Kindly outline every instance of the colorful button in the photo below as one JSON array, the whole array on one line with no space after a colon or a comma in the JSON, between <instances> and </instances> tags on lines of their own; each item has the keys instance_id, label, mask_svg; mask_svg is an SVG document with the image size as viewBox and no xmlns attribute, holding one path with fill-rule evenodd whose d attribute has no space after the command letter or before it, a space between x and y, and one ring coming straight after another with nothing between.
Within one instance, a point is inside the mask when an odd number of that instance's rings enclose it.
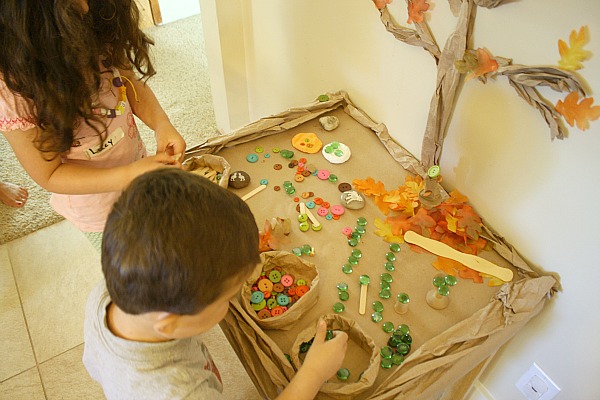
<instances>
[{"instance_id":1,"label":"colorful button","mask_svg":"<svg viewBox=\"0 0 600 400\"><path fill-rule=\"evenodd\" d=\"M272 152L275 153L279 153L280 151L280 149L276 147L272 149Z\"/></svg>"},{"instance_id":2,"label":"colorful button","mask_svg":"<svg viewBox=\"0 0 600 400\"><path fill-rule=\"evenodd\" d=\"M282 165L280 164L274 164L273 168L276 170L280 170L282 169Z\"/></svg>"},{"instance_id":3,"label":"colorful button","mask_svg":"<svg viewBox=\"0 0 600 400\"><path fill-rule=\"evenodd\" d=\"M288 274L281 276L281 281L280 281L285 287L289 287L293 284L293 280L294 281L292 276Z\"/></svg>"},{"instance_id":4,"label":"colorful button","mask_svg":"<svg viewBox=\"0 0 600 400\"><path fill-rule=\"evenodd\" d=\"M306 203L306 207L309 209L314 209L316 205L317 204L313 201L309 201Z\"/></svg>"},{"instance_id":5,"label":"colorful button","mask_svg":"<svg viewBox=\"0 0 600 400\"><path fill-rule=\"evenodd\" d=\"M353 230L349 227L345 227L342 229L342 233L346 236L347 236L351 235L352 231Z\"/></svg>"},{"instance_id":6,"label":"colorful button","mask_svg":"<svg viewBox=\"0 0 600 400\"><path fill-rule=\"evenodd\" d=\"M273 291L277 293L281 293L283 292L285 288L283 284L280 282L273 284Z\"/></svg>"},{"instance_id":7,"label":"colorful button","mask_svg":"<svg viewBox=\"0 0 600 400\"><path fill-rule=\"evenodd\" d=\"M296 282L297 286L299 286L306 285L306 281L304 279L300 279Z\"/></svg>"},{"instance_id":8,"label":"colorful button","mask_svg":"<svg viewBox=\"0 0 600 400\"><path fill-rule=\"evenodd\" d=\"M328 215L329 211L328 209L324 207L320 207L317 211L317 213L318 215L323 217L327 215Z\"/></svg>"},{"instance_id":9,"label":"colorful button","mask_svg":"<svg viewBox=\"0 0 600 400\"><path fill-rule=\"evenodd\" d=\"M261 279L258 283L258 287L260 291L265 292L269 292L272 290L273 286L273 282L268 279Z\"/></svg>"},{"instance_id":10,"label":"colorful button","mask_svg":"<svg viewBox=\"0 0 600 400\"><path fill-rule=\"evenodd\" d=\"M256 147L255 148L255 152L258 153L262 153L264 149L262 148L264 147L258 146Z\"/></svg>"},{"instance_id":11,"label":"colorful button","mask_svg":"<svg viewBox=\"0 0 600 400\"><path fill-rule=\"evenodd\" d=\"M253 293L252 291L251 297L250 299L251 303L256 304L261 303L264 299L264 294L260 291L254 291Z\"/></svg>"},{"instance_id":12,"label":"colorful button","mask_svg":"<svg viewBox=\"0 0 600 400\"><path fill-rule=\"evenodd\" d=\"M266 179L261 179L260 182L261 185L266 185L268 184L268 180Z\"/></svg>"},{"instance_id":13,"label":"colorful button","mask_svg":"<svg viewBox=\"0 0 600 400\"><path fill-rule=\"evenodd\" d=\"M298 295L300 297L304 296L310 289L307 285L299 285L297 289L296 290L296 295Z\"/></svg>"},{"instance_id":14,"label":"colorful button","mask_svg":"<svg viewBox=\"0 0 600 400\"><path fill-rule=\"evenodd\" d=\"M326 180L329 178L330 174L331 173L327 170L319 170L317 174L317 177L322 180Z\"/></svg>"},{"instance_id":15,"label":"colorful button","mask_svg":"<svg viewBox=\"0 0 600 400\"><path fill-rule=\"evenodd\" d=\"M275 298L270 298L269 300L268 298L266 305L267 303L267 308L270 310L277 306L278 304Z\"/></svg>"},{"instance_id":16,"label":"colorful button","mask_svg":"<svg viewBox=\"0 0 600 400\"><path fill-rule=\"evenodd\" d=\"M287 306L290 302L290 298L287 296L283 294L279 294L277 297L277 303L281 306Z\"/></svg>"},{"instance_id":17,"label":"colorful button","mask_svg":"<svg viewBox=\"0 0 600 400\"><path fill-rule=\"evenodd\" d=\"M350 183L344 182L345 183L341 183L338 185L338 189L340 192L344 192L352 190L352 187Z\"/></svg>"},{"instance_id":18,"label":"colorful button","mask_svg":"<svg viewBox=\"0 0 600 400\"><path fill-rule=\"evenodd\" d=\"M339 205L335 205L330 208L330 212L334 215L343 215L345 211L345 209L343 206Z\"/></svg>"},{"instance_id":19,"label":"colorful button","mask_svg":"<svg viewBox=\"0 0 600 400\"><path fill-rule=\"evenodd\" d=\"M322 230L323 226L322 224L314 225L314 223L311 227L312 230L314 231L318 231Z\"/></svg>"},{"instance_id":20,"label":"colorful button","mask_svg":"<svg viewBox=\"0 0 600 400\"><path fill-rule=\"evenodd\" d=\"M308 223L309 222L301 222L299 225L299 229L303 232L304 232L308 231L310 227Z\"/></svg>"},{"instance_id":21,"label":"colorful button","mask_svg":"<svg viewBox=\"0 0 600 400\"><path fill-rule=\"evenodd\" d=\"M256 163L258 160L258 156L255 154L253 153L246 156L246 160L251 163Z\"/></svg>"},{"instance_id":22,"label":"colorful button","mask_svg":"<svg viewBox=\"0 0 600 400\"><path fill-rule=\"evenodd\" d=\"M252 303L251 306L255 311L258 311L264 309L266 306L266 302L264 299L259 303Z\"/></svg>"},{"instance_id":23,"label":"colorful button","mask_svg":"<svg viewBox=\"0 0 600 400\"><path fill-rule=\"evenodd\" d=\"M280 271L274 270L272 270L269 274L269 280L274 283L276 283L280 282L281 278L282 275Z\"/></svg>"},{"instance_id":24,"label":"colorful button","mask_svg":"<svg viewBox=\"0 0 600 400\"><path fill-rule=\"evenodd\" d=\"M302 174L295 174L294 179L296 182L300 182L304 181L305 178L304 177Z\"/></svg>"},{"instance_id":25,"label":"colorful button","mask_svg":"<svg viewBox=\"0 0 600 400\"><path fill-rule=\"evenodd\" d=\"M279 316L283 314L286 311L280 306L276 307L271 310L271 315L275 317L275 316Z\"/></svg>"},{"instance_id":26,"label":"colorful button","mask_svg":"<svg viewBox=\"0 0 600 400\"><path fill-rule=\"evenodd\" d=\"M325 215L326 220L331 220L333 219L333 215L328 213L329 214Z\"/></svg>"},{"instance_id":27,"label":"colorful button","mask_svg":"<svg viewBox=\"0 0 600 400\"><path fill-rule=\"evenodd\" d=\"M263 309L258 311L257 315L259 319L263 320L267 318L271 317L271 312L267 309Z\"/></svg>"},{"instance_id":28,"label":"colorful button","mask_svg":"<svg viewBox=\"0 0 600 400\"><path fill-rule=\"evenodd\" d=\"M308 219L308 215L306 214L300 214L299 216L298 214L297 220L298 218L298 222L306 222Z\"/></svg>"}]
</instances>

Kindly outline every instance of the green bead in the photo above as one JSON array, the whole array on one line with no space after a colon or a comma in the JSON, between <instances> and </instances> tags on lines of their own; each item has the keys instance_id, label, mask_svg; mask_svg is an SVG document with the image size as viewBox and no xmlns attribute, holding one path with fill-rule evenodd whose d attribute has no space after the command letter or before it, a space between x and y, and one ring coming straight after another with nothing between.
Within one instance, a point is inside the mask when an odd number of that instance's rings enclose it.
<instances>
[{"instance_id":1,"label":"green bead","mask_svg":"<svg viewBox=\"0 0 600 400\"><path fill-rule=\"evenodd\" d=\"M385 346L381 348L380 353L381 357L385 359L391 359L394 353L393 349L392 348L388 346Z\"/></svg>"},{"instance_id":2,"label":"green bead","mask_svg":"<svg viewBox=\"0 0 600 400\"><path fill-rule=\"evenodd\" d=\"M384 289L379 292L379 297L383 299L389 299L391 296L391 291L387 289Z\"/></svg>"},{"instance_id":3,"label":"green bead","mask_svg":"<svg viewBox=\"0 0 600 400\"><path fill-rule=\"evenodd\" d=\"M390 250L395 253L400 251L401 249L400 245L397 243L391 243L389 247Z\"/></svg>"},{"instance_id":4,"label":"green bead","mask_svg":"<svg viewBox=\"0 0 600 400\"><path fill-rule=\"evenodd\" d=\"M343 312L345 310L345 306L341 303L337 302L333 305L333 308L334 312L339 313Z\"/></svg>"},{"instance_id":5,"label":"green bead","mask_svg":"<svg viewBox=\"0 0 600 400\"><path fill-rule=\"evenodd\" d=\"M335 149L339 148L340 143L336 141L332 141L334 142L331 142L331 146Z\"/></svg>"},{"instance_id":6,"label":"green bead","mask_svg":"<svg viewBox=\"0 0 600 400\"><path fill-rule=\"evenodd\" d=\"M302 342L304 343L301 343L299 351L301 352L299 353L304 353L308 352L311 346L311 343L307 342Z\"/></svg>"},{"instance_id":7,"label":"green bead","mask_svg":"<svg viewBox=\"0 0 600 400\"><path fill-rule=\"evenodd\" d=\"M293 187L289 187L285 189L286 193L289 195L294 194L296 191L297 190Z\"/></svg>"},{"instance_id":8,"label":"green bead","mask_svg":"<svg viewBox=\"0 0 600 400\"><path fill-rule=\"evenodd\" d=\"M396 330L396 332L403 336L404 335L406 335L410 333L410 329L408 325L404 324L400 324Z\"/></svg>"},{"instance_id":9,"label":"green bead","mask_svg":"<svg viewBox=\"0 0 600 400\"><path fill-rule=\"evenodd\" d=\"M411 345L413 340L411 335L410 334L406 334L402 336L401 339L402 342Z\"/></svg>"},{"instance_id":10,"label":"green bead","mask_svg":"<svg viewBox=\"0 0 600 400\"><path fill-rule=\"evenodd\" d=\"M351 238L356 239L360 239L362 234L357 231L353 231L350 236Z\"/></svg>"},{"instance_id":11,"label":"green bead","mask_svg":"<svg viewBox=\"0 0 600 400\"><path fill-rule=\"evenodd\" d=\"M392 357L392 363L395 365L401 365L404 361L404 356L403 356L399 354L394 354Z\"/></svg>"},{"instance_id":12,"label":"green bead","mask_svg":"<svg viewBox=\"0 0 600 400\"><path fill-rule=\"evenodd\" d=\"M383 318L381 313L379 312L373 312L371 316L372 321L377 323L382 321Z\"/></svg>"},{"instance_id":13,"label":"green bead","mask_svg":"<svg viewBox=\"0 0 600 400\"><path fill-rule=\"evenodd\" d=\"M291 363L292 362L291 360L291 356L289 354L285 353L284 355L288 361L289 362Z\"/></svg>"},{"instance_id":14,"label":"green bead","mask_svg":"<svg viewBox=\"0 0 600 400\"><path fill-rule=\"evenodd\" d=\"M357 258L361 258L362 257L362 253L361 250L357 249L353 249L351 254L353 254L351 255Z\"/></svg>"},{"instance_id":15,"label":"green bead","mask_svg":"<svg viewBox=\"0 0 600 400\"><path fill-rule=\"evenodd\" d=\"M290 181L284 181L282 185L284 189L285 188L286 189L293 186L292 182Z\"/></svg>"},{"instance_id":16,"label":"green bead","mask_svg":"<svg viewBox=\"0 0 600 400\"><path fill-rule=\"evenodd\" d=\"M380 275L380 277L382 281L390 283L393 282L393 278L391 274L387 273L384 273Z\"/></svg>"},{"instance_id":17,"label":"green bead","mask_svg":"<svg viewBox=\"0 0 600 400\"><path fill-rule=\"evenodd\" d=\"M383 358L381 361L381 367L385 369L390 369L393 365L392 359L391 358L385 359L387 358Z\"/></svg>"},{"instance_id":18,"label":"green bead","mask_svg":"<svg viewBox=\"0 0 600 400\"><path fill-rule=\"evenodd\" d=\"M373 310L376 312L381 312L385 309L384 308L383 304L379 301L374 301L372 304Z\"/></svg>"},{"instance_id":19,"label":"green bead","mask_svg":"<svg viewBox=\"0 0 600 400\"><path fill-rule=\"evenodd\" d=\"M352 255L348 257L348 262L352 265L354 266L358 264L359 260L359 259Z\"/></svg>"},{"instance_id":20,"label":"green bead","mask_svg":"<svg viewBox=\"0 0 600 400\"><path fill-rule=\"evenodd\" d=\"M339 291L338 294L339 299L343 301L347 301L349 298L349 293L346 291Z\"/></svg>"},{"instance_id":21,"label":"green bead","mask_svg":"<svg viewBox=\"0 0 600 400\"><path fill-rule=\"evenodd\" d=\"M398 346L401 342L402 343L400 334L395 333L391 335L387 342L388 346L394 347L394 348Z\"/></svg>"},{"instance_id":22,"label":"green bead","mask_svg":"<svg viewBox=\"0 0 600 400\"><path fill-rule=\"evenodd\" d=\"M353 269L352 265L347 263L342 266L342 272L346 273L344 274L349 274L353 272Z\"/></svg>"},{"instance_id":23,"label":"green bead","mask_svg":"<svg viewBox=\"0 0 600 400\"><path fill-rule=\"evenodd\" d=\"M341 282L337 284L337 287L339 291L347 291L348 287L347 283Z\"/></svg>"},{"instance_id":24,"label":"green bead","mask_svg":"<svg viewBox=\"0 0 600 400\"><path fill-rule=\"evenodd\" d=\"M384 267L386 270L391 272L395 270L395 267L393 263L394 262L389 262L389 261L384 264Z\"/></svg>"},{"instance_id":25,"label":"green bead","mask_svg":"<svg viewBox=\"0 0 600 400\"><path fill-rule=\"evenodd\" d=\"M446 285L445 278L446 277L442 276L438 275L433 278L433 285L437 287L445 286Z\"/></svg>"},{"instance_id":26,"label":"green bead","mask_svg":"<svg viewBox=\"0 0 600 400\"><path fill-rule=\"evenodd\" d=\"M332 174L330 174L328 178L328 181L331 182L337 182L338 178L336 175Z\"/></svg>"},{"instance_id":27,"label":"green bead","mask_svg":"<svg viewBox=\"0 0 600 400\"><path fill-rule=\"evenodd\" d=\"M438 293L442 296L446 296L448 295L450 291L448 287L449 286L444 285L439 287L438 288Z\"/></svg>"},{"instance_id":28,"label":"green bead","mask_svg":"<svg viewBox=\"0 0 600 400\"><path fill-rule=\"evenodd\" d=\"M397 297L399 302L404 304L408 304L410 302L410 298L409 298L408 294L404 293L399 293Z\"/></svg>"},{"instance_id":29,"label":"green bead","mask_svg":"<svg viewBox=\"0 0 600 400\"><path fill-rule=\"evenodd\" d=\"M393 252L387 252L386 255L386 259L390 262L392 262L396 260L396 256L395 255Z\"/></svg>"},{"instance_id":30,"label":"green bead","mask_svg":"<svg viewBox=\"0 0 600 400\"><path fill-rule=\"evenodd\" d=\"M445 281L448 286L453 286L457 284L457 278L451 275L447 275L445 278Z\"/></svg>"},{"instance_id":31,"label":"green bead","mask_svg":"<svg viewBox=\"0 0 600 400\"><path fill-rule=\"evenodd\" d=\"M354 238L352 238L348 240L348 244L352 247L354 247L358 245L358 239Z\"/></svg>"},{"instance_id":32,"label":"green bead","mask_svg":"<svg viewBox=\"0 0 600 400\"><path fill-rule=\"evenodd\" d=\"M360 275L359 280L360 284L363 285L368 285L370 282L370 277L367 275Z\"/></svg>"},{"instance_id":33,"label":"green bead","mask_svg":"<svg viewBox=\"0 0 600 400\"><path fill-rule=\"evenodd\" d=\"M357 220L357 224L358 226L362 226L363 227L367 225L367 221L366 218L362 217L359 217Z\"/></svg>"},{"instance_id":34,"label":"green bead","mask_svg":"<svg viewBox=\"0 0 600 400\"><path fill-rule=\"evenodd\" d=\"M382 329L383 327L384 332L389 333L393 332L394 330L394 325L393 323L388 321L384 323Z\"/></svg>"},{"instance_id":35,"label":"green bead","mask_svg":"<svg viewBox=\"0 0 600 400\"><path fill-rule=\"evenodd\" d=\"M350 375L350 371L346 368L342 368L338 370L337 375L338 379L344 381L348 380L348 379Z\"/></svg>"}]
</instances>

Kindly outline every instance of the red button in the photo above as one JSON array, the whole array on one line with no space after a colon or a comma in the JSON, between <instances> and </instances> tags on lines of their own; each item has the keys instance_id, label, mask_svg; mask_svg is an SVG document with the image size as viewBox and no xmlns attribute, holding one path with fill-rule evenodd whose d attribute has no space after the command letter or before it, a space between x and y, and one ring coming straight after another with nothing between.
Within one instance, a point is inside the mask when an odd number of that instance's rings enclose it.
<instances>
[{"instance_id":1,"label":"red button","mask_svg":"<svg viewBox=\"0 0 600 400\"><path fill-rule=\"evenodd\" d=\"M276 316L282 315L285 311L281 306L280 306L273 308L271 311L271 315L275 317Z\"/></svg>"},{"instance_id":2,"label":"red button","mask_svg":"<svg viewBox=\"0 0 600 400\"><path fill-rule=\"evenodd\" d=\"M307 285L301 285L303 286L298 286L298 288L296 290L296 294L300 297L301 297L307 293L310 289Z\"/></svg>"}]
</instances>

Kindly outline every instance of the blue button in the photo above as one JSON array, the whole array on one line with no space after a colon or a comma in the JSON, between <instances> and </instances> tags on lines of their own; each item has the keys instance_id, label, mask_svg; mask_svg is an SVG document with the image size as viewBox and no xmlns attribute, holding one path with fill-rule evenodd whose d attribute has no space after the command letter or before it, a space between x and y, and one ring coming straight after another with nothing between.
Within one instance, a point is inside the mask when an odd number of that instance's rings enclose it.
<instances>
[{"instance_id":1,"label":"blue button","mask_svg":"<svg viewBox=\"0 0 600 400\"><path fill-rule=\"evenodd\" d=\"M266 179L262 179L261 181L260 179L260 184L262 185L266 185L268 184L268 180Z\"/></svg>"},{"instance_id":2,"label":"blue button","mask_svg":"<svg viewBox=\"0 0 600 400\"><path fill-rule=\"evenodd\" d=\"M256 154L252 153L252 154L247 155L246 160L251 163L254 163L258 161L258 156Z\"/></svg>"},{"instance_id":3,"label":"blue button","mask_svg":"<svg viewBox=\"0 0 600 400\"><path fill-rule=\"evenodd\" d=\"M310 201L306 203L306 207L310 209L316 208L315 207L316 205L314 201Z\"/></svg>"}]
</instances>

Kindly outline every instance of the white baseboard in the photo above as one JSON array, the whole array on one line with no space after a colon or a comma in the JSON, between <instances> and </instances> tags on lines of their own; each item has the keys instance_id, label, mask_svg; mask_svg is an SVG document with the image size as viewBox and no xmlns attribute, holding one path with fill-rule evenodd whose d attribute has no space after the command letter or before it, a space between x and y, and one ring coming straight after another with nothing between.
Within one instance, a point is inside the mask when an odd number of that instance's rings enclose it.
<instances>
[{"instance_id":1,"label":"white baseboard","mask_svg":"<svg viewBox=\"0 0 600 400\"><path fill-rule=\"evenodd\" d=\"M472 387L467 393L464 400L495 400L494 397L481 382L477 378L473 383Z\"/></svg>"}]
</instances>

